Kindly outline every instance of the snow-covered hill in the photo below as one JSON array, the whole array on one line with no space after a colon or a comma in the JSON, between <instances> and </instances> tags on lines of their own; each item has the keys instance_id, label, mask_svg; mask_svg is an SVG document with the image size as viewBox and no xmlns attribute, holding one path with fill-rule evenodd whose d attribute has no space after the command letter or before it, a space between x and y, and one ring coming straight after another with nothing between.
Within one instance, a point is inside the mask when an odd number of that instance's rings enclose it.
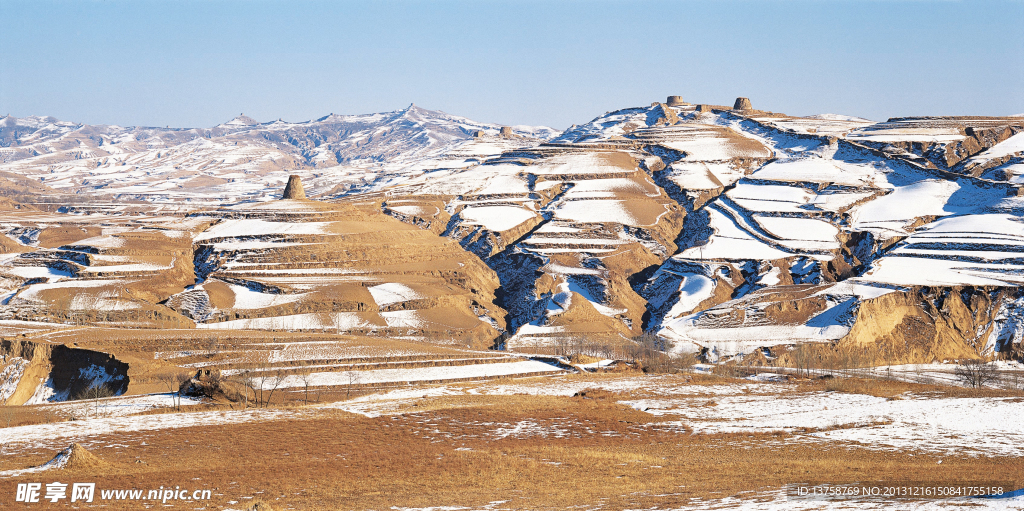
<instances>
[{"instance_id":1,"label":"snow-covered hill","mask_svg":"<svg viewBox=\"0 0 1024 511\"><path fill-rule=\"evenodd\" d=\"M510 349L546 349L571 340L602 346L629 345L631 337L650 332L672 342L675 352L702 351L720 355L762 353L761 348L818 341L907 361L928 362L986 352L1019 350L1024 331L1024 169L1024 119L1011 117L941 117L892 119L881 123L835 114L801 117L724 107L656 104L610 112L558 134L549 129L488 125L415 107L384 114L326 117L306 123L260 123L243 116L205 131L81 126L44 118L4 119L1 171L39 181L52 189L109 205L127 199L218 204L204 213L213 226L189 226L193 242L171 243L180 256L71 246L90 225L106 236L117 216L74 219L75 232L56 219L9 214L4 224L9 317L35 320L12 309L37 311L49 299L48 318L69 307L134 296L135 309L161 321L250 328L302 328L307 314L318 314L314 327L365 332L407 328L406 334L429 340L453 329L452 317L477 340L505 329L498 344ZM250 202L275 199L289 174L301 175L309 196L387 215L461 245L480 269L477 285L458 275L468 262L441 269L426 241L392 226L359 242L339 212L329 232L297 232L295 227L325 221L313 213L283 221ZM68 280L110 278L116 270L139 279L178 269L150 308L140 296L80 285L82 299L67 298ZM380 314L361 322L342 322L340 314ZM250 223L226 236L218 233L241 217ZM134 223L174 221L155 213ZM196 275L182 275L183 259L193 261ZM396 262L415 253L419 260L408 268ZM294 272L311 283L289 288ZM358 261L360 275L345 273ZM59 285L60 292L31 287ZM240 312L238 303L260 305Z\"/></svg>"},{"instance_id":2,"label":"snow-covered hill","mask_svg":"<svg viewBox=\"0 0 1024 511\"><path fill-rule=\"evenodd\" d=\"M0 118L0 171L26 176L59 192L156 201L237 199L261 195L263 190L284 183L290 173L302 175L313 193L337 193L373 181L388 169L448 153L480 135L499 137L503 126L483 123L411 105L400 111L363 115L330 115L300 124L280 121L260 123L243 115L210 129L185 129L83 125L59 121L50 117ZM508 128L497 151L552 138L558 132L546 127L515 126Z\"/></svg>"},{"instance_id":3,"label":"snow-covered hill","mask_svg":"<svg viewBox=\"0 0 1024 511\"><path fill-rule=\"evenodd\" d=\"M720 353L750 353L758 347L799 342L888 337L899 342L943 344L937 339L955 337L954 345L992 350L1020 337L1012 317L1023 276L1024 203L1014 174L974 173L959 170L972 162L993 160L1012 169L1024 154L1017 145L1023 125L1013 118L941 118L903 119L882 123L832 114L800 118L763 112L659 105L615 111L568 130L548 143L473 165L439 171L436 177L388 188L385 212L457 239L497 271L514 336L509 347L549 345L568 335L602 339L650 331L675 341L678 351L712 349ZM899 301L897 319L865 335L861 330L873 320L858 316L863 302ZM927 317L953 300L935 286L960 289L957 300L976 314L947 321ZM921 357L955 356L956 349L934 347ZM913 325L905 316L923 317L930 325ZM942 329L955 322L956 336ZM948 152L960 160L944 160Z\"/></svg>"}]
</instances>

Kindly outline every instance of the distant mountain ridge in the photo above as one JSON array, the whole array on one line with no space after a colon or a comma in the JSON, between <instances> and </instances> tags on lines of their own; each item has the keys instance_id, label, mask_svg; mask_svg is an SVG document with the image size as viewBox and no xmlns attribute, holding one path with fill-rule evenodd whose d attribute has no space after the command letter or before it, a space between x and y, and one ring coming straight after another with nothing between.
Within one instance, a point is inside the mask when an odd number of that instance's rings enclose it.
<instances>
[{"instance_id":1,"label":"distant mountain ridge","mask_svg":"<svg viewBox=\"0 0 1024 511\"><path fill-rule=\"evenodd\" d=\"M495 151L507 150L516 145L540 143L559 134L548 127L517 126L507 127L412 106L392 112L357 115L331 114L308 122L293 123L280 120L260 123L243 115L211 128L124 127L113 125L90 125L67 122L50 117L0 118L0 171L22 176L52 189L53 193L96 194L116 199L143 200L193 200L201 197L222 199L258 196L286 181L290 173L301 173L319 193L326 189L340 193L352 187L360 187L377 179L383 165L402 166L450 153L481 135L504 141Z\"/></svg>"},{"instance_id":2,"label":"distant mountain ridge","mask_svg":"<svg viewBox=\"0 0 1024 511\"><path fill-rule=\"evenodd\" d=\"M379 161L392 161L396 158L415 158L426 153L441 153L452 144L471 139L478 130L497 136L502 125L483 123L437 111L427 110L411 104L407 108L391 112L355 115L330 114L315 120L295 123L278 120L261 123L242 114L232 120L210 128L194 128L124 127L116 125L91 125L61 121L52 117L33 116L22 118L7 116L0 119L0 162L7 163L47 154L54 155L67 151L95 150L107 146L120 146L130 153L147 149L167 148L198 139L214 139L222 137L260 139L273 143L280 149L293 149L304 163L311 166L321 166L362 160ZM546 140L558 135L558 131L548 127L512 126L512 132L517 135ZM74 153L70 159L80 159Z\"/></svg>"}]
</instances>

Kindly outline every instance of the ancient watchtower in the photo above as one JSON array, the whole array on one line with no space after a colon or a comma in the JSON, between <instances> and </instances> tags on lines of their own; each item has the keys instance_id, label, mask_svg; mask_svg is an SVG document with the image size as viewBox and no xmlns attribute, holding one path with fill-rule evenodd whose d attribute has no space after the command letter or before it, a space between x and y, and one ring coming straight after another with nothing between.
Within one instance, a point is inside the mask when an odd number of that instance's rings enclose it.
<instances>
[{"instance_id":1,"label":"ancient watchtower","mask_svg":"<svg viewBox=\"0 0 1024 511\"><path fill-rule=\"evenodd\" d=\"M689 104L683 100L682 96L668 96L666 103L669 106L674 107L685 106Z\"/></svg>"},{"instance_id":2,"label":"ancient watchtower","mask_svg":"<svg viewBox=\"0 0 1024 511\"><path fill-rule=\"evenodd\" d=\"M306 197L300 177L297 175L290 175L282 197L282 199L306 200Z\"/></svg>"}]
</instances>

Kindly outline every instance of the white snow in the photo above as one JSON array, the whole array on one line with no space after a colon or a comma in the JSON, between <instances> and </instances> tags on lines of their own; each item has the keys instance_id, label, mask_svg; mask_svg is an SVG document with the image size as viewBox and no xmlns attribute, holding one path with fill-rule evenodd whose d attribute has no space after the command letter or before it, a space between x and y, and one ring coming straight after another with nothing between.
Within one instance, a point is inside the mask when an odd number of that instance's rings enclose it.
<instances>
[{"instance_id":1,"label":"white snow","mask_svg":"<svg viewBox=\"0 0 1024 511\"><path fill-rule=\"evenodd\" d=\"M898 187L891 193L868 202L854 209L851 223L856 230L874 230L885 236L901 233L905 234L905 224L916 218L929 215L945 216L952 212L944 209L948 200L960 187L956 182L943 180L929 179L905 186Z\"/></svg>"},{"instance_id":2,"label":"white snow","mask_svg":"<svg viewBox=\"0 0 1024 511\"><path fill-rule=\"evenodd\" d=\"M717 208L707 207L710 218L710 225L714 230L714 234L706 245L689 248L673 257L680 259L759 259L770 260L788 257L792 254L773 247L755 238L746 231L739 228L734 220Z\"/></svg>"},{"instance_id":3,"label":"white snow","mask_svg":"<svg viewBox=\"0 0 1024 511\"><path fill-rule=\"evenodd\" d=\"M310 313L272 317L241 319L221 322L205 323L200 323L195 326L201 329L240 329L263 330L317 330L330 329L347 330L364 326L369 326L357 313L349 312L338 312L334 313Z\"/></svg>"},{"instance_id":4,"label":"white snow","mask_svg":"<svg viewBox=\"0 0 1024 511\"><path fill-rule=\"evenodd\" d=\"M564 202L555 212L555 218L565 220L577 222L594 222L599 223L610 222L628 225L641 225L638 220L624 207L625 201L619 200L577 200Z\"/></svg>"},{"instance_id":5,"label":"white snow","mask_svg":"<svg viewBox=\"0 0 1024 511\"><path fill-rule=\"evenodd\" d=\"M50 279L69 278L74 276L70 273L54 269L46 266L9 266L2 268L4 272L28 279L37 278L46 278Z\"/></svg>"},{"instance_id":6,"label":"white snow","mask_svg":"<svg viewBox=\"0 0 1024 511\"><path fill-rule=\"evenodd\" d=\"M562 372L563 370L544 362L525 360L526 361L454 366L442 366L415 368L328 372L312 372L310 386L335 386L355 384L370 384L480 378L503 376ZM300 387L304 385L298 376L287 376L279 383L278 388L287 388ZM264 384L272 387L272 384Z\"/></svg>"},{"instance_id":7,"label":"white snow","mask_svg":"<svg viewBox=\"0 0 1024 511\"><path fill-rule=\"evenodd\" d=\"M92 280L76 279L53 283L34 284L24 289L18 296L18 298L32 301L39 300L38 294L45 291L60 289L93 288L128 284L133 281L117 280Z\"/></svg>"},{"instance_id":8,"label":"white snow","mask_svg":"<svg viewBox=\"0 0 1024 511\"><path fill-rule=\"evenodd\" d=\"M222 424L234 424L287 418L297 416L297 411L271 410L239 410L148 415L119 417L90 418L81 420L21 426L0 429L0 444L7 450L16 446L22 449L29 448L45 448L52 445L78 441L101 435L147 431L174 428L184 428Z\"/></svg>"},{"instance_id":9,"label":"white snow","mask_svg":"<svg viewBox=\"0 0 1024 511\"><path fill-rule=\"evenodd\" d=\"M811 203L817 194L806 189L794 186L757 184L741 181L731 190L725 194L746 209L751 211L805 213L805 209L799 206Z\"/></svg>"},{"instance_id":10,"label":"white snow","mask_svg":"<svg viewBox=\"0 0 1024 511\"><path fill-rule=\"evenodd\" d=\"M836 160L816 157L784 159L772 162L762 167L752 174L750 178L788 182L832 183L850 186L881 186L885 184L884 175L873 165L852 163Z\"/></svg>"},{"instance_id":11,"label":"white snow","mask_svg":"<svg viewBox=\"0 0 1024 511\"><path fill-rule=\"evenodd\" d=\"M977 214L943 218L922 227L887 255L873 262L871 270L863 276L863 280L898 285L1018 285L1024 281L1024 264L1020 263L1021 252L1009 249L1014 246L1024 248L1024 225L1017 216L1005 214ZM970 249L962 244L971 244Z\"/></svg>"},{"instance_id":12,"label":"white snow","mask_svg":"<svg viewBox=\"0 0 1024 511\"><path fill-rule=\"evenodd\" d=\"M809 430L805 435L822 440L850 442L875 449L930 452L961 456L1024 456L1024 430L1019 427L1019 416L1024 406L1014 398L944 398L906 394L897 399L850 393L828 392L780 392L770 396L738 393L734 395L716 397L716 406L703 406L697 399L647 399L624 402L635 408L657 415L675 415L697 433L756 433L778 431L795 432Z\"/></svg>"},{"instance_id":13,"label":"white snow","mask_svg":"<svg viewBox=\"0 0 1024 511\"><path fill-rule=\"evenodd\" d=\"M474 225L481 225L494 232L499 232L511 229L538 216L534 212L520 207L508 206L471 206L464 209L459 213L465 224Z\"/></svg>"},{"instance_id":14,"label":"white snow","mask_svg":"<svg viewBox=\"0 0 1024 511\"><path fill-rule=\"evenodd\" d=\"M881 124L852 132L847 135L848 139L856 141L889 142L921 142L944 143L956 142L965 138L957 129L953 128L910 127L888 128Z\"/></svg>"},{"instance_id":15,"label":"white snow","mask_svg":"<svg viewBox=\"0 0 1024 511\"><path fill-rule=\"evenodd\" d=\"M247 287L234 284L229 284L230 289L234 294L234 303L232 308L237 309L258 309L292 303L301 300L307 296L307 293L297 294L280 294L264 293L253 290Z\"/></svg>"},{"instance_id":16,"label":"white snow","mask_svg":"<svg viewBox=\"0 0 1024 511\"><path fill-rule=\"evenodd\" d=\"M1024 275L1014 274L1011 270L1020 270L1020 265L978 263L973 261L969 263L933 258L887 256L872 262L872 269L860 278L865 281L905 286L921 285L928 286L953 286L962 285L995 286L1020 285L1024 284Z\"/></svg>"},{"instance_id":17,"label":"white snow","mask_svg":"<svg viewBox=\"0 0 1024 511\"><path fill-rule=\"evenodd\" d=\"M257 219L228 219L197 235L193 240L200 241L210 239L281 234L306 235L325 234L332 222L275 222Z\"/></svg>"},{"instance_id":18,"label":"white snow","mask_svg":"<svg viewBox=\"0 0 1024 511\"><path fill-rule=\"evenodd\" d=\"M5 361L5 365L0 370L0 403L5 403L15 392L25 370L29 364L28 360L18 357L14 357Z\"/></svg>"},{"instance_id":19,"label":"white snow","mask_svg":"<svg viewBox=\"0 0 1024 511\"><path fill-rule=\"evenodd\" d=\"M666 315L665 318L675 318L692 311L702 302L713 296L716 283L714 280L703 275L693 274L685 275L679 286L679 298Z\"/></svg>"},{"instance_id":20,"label":"white snow","mask_svg":"<svg viewBox=\"0 0 1024 511\"><path fill-rule=\"evenodd\" d=\"M979 154L971 158L969 164L976 163L983 163L990 160L1024 152L1024 133L1019 133L1008 138L1008 139L993 146Z\"/></svg>"},{"instance_id":21,"label":"white snow","mask_svg":"<svg viewBox=\"0 0 1024 511\"><path fill-rule=\"evenodd\" d=\"M828 325L820 327L812 327L801 324L787 325L769 325L717 328L704 326L697 327L693 316L686 316L677 319L665 321L659 334L676 341L675 351L679 353L696 352L702 347L715 348L721 355L732 355L742 353L749 353L753 350L767 345L830 341L842 338L850 331L850 327L842 325Z\"/></svg>"},{"instance_id":22,"label":"white snow","mask_svg":"<svg viewBox=\"0 0 1024 511\"><path fill-rule=\"evenodd\" d=\"M391 311L381 312L380 316L385 319L389 327L400 328L424 328L428 322L423 318L417 310L400 310L398 311Z\"/></svg>"},{"instance_id":23,"label":"white snow","mask_svg":"<svg viewBox=\"0 0 1024 511\"><path fill-rule=\"evenodd\" d=\"M874 121L858 117L839 114L828 113L818 114L803 117L807 119L834 120L835 121L849 121L856 122L873 123Z\"/></svg>"},{"instance_id":24,"label":"white snow","mask_svg":"<svg viewBox=\"0 0 1024 511\"><path fill-rule=\"evenodd\" d=\"M276 248L282 248L296 246L308 245L307 243L291 242L254 241L245 241L232 240L214 243L214 250L218 252L229 251L241 251Z\"/></svg>"},{"instance_id":25,"label":"white snow","mask_svg":"<svg viewBox=\"0 0 1024 511\"><path fill-rule=\"evenodd\" d=\"M378 306L385 306L397 303L424 298L424 297L405 284L397 283L387 283L369 287L368 290Z\"/></svg>"},{"instance_id":26,"label":"white snow","mask_svg":"<svg viewBox=\"0 0 1024 511\"><path fill-rule=\"evenodd\" d=\"M834 242L839 231L837 227L828 222L811 218L780 217L759 215L753 215L753 219L767 231L781 239L818 241L825 242Z\"/></svg>"}]
</instances>

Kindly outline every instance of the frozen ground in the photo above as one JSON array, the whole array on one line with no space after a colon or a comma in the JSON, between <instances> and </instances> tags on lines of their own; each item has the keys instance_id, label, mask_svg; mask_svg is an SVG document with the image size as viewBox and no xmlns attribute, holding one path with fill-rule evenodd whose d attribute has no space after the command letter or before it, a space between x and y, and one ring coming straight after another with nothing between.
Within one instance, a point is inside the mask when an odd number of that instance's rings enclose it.
<instances>
[{"instance_id":1,"label":"frozen ground","mask_svg":"<svg viewBox=\"0 0 1024 511\"><path fill-rule=\"evenodd\" d=\"M698 433L759 433L780 431L790 433L794 442L836 442L883 450L916 451L954 455L987 456L1024 456L1024 431L1018 418L1024 414L1024 401L1017 398L942 398L918 394L907 394L894 399L839 392L796 392L791 385L778 383L754 383L714 385L688 385L674 378L656 377L627 377L597 381L550 379L525 383L485 383L473 385L449 385L372 394L329 406L373 417L394 413L421 399L442 396L475 395L539 395L570 396L583 389L598 388L618 393L653 396L636 399L624 399L622 403L655 416L678 417L678 424Z\"/></svg>"},{"instance_id":2,"label":"frozen ground","mask_svg":"<svg viewBox=\"0 0 1024 511\"><path fill-rule=\"evenodd\" d=\"M766 395L738 393L718 396L712 400L691 398L630 400L622 402L652 415L672 415L697 433L759 433L781 431L828 441L848 442L874 449L929 452L957 456L1021 456L1024 452L1024 429L1020 428L1019 417L1024 411L1024 402L1016 398L941 398L908 394L893 399L865 395L834 392L784 393Z\"/></svg>"},{"instance_id":3,"label":"frozen ground","mask_svg":"<svg viewBox=\"0 0 1024 511\"><path fill-rule=\"evenodd\" d=\"M790 497L784 489L770 492L749 492L719 499L693 499L682 509L700 511L725 510L748 511L830 511L863 510L877 511L888 510L923 511L987 509L985 510L1024 510L1024 497L997 499L960 498L956 499L920 501L880 499L836 499L832 500L804 499ZM666 511L673 508L657 508Z\"/></svg>"},{"instance_id":4,"label":"frozen ground","mask_svg":"<svg viewBox=\"0 0 1024 511\"><path fill-rule=\"evenodd\" d=\"M682 508L666 507L641 508L630 511L723 511L727 510L738 511L843 511L850 510L879 511L901 510L906 511L983 510L1016 511L1024 509L1024 497L1015 497L1002 499L957 499L924 501L868 499L826 500L797 499L789 497L786 491L781 489L777 491L765 492L747 492L719 499L704 499L694 498ZM505 501L497 501L481 507L466 507L454 505L419 508L399 507L391 507L396 511L469 511L473 510L504 511L514 509L505 505ZM603 509L600 505L585 509Z\"/></svg>"},{"instance_id":5,"label":"frozen ground","mask_svg":"<svg viewBox=\"0 0 1024 511\"><path fill-rule=\"evenodd\" d=\"M73 442L96 443L106 435L222 424L321 418L328 410L340 410L372 417L428 411L434 406L459 406L450 399L532 395L539 396L570 396L585 389L602 389L615 393L618 402L650 415L652 426L682 434L758 433L783 432L773 443L780 445L820 445L824 447L857 447L887 451L955 457L1024 456L1024 432L1019 419L1024 413L1024 401L1018 398L951 398L909 393L889 399L860 394L833 392L805 392L766 373L749 381L706 385L694 383L684 376L606 375L551 376L538 378L430 385L416 385L368 394L344 401L288 410L234 410L168 413L153 415L127 415L169 404L167 395L134 396L90 402L43 405L60 412L86 417L79 420L0 429L0 453L12 454L41 449L59 449ZM869 500L800 500L778 490L741 493L717 499L694 499L678 509L721 510L807 510L904 509L924 511L951 509L1024 510L1024 498L917 501ZM465 424L496 438L569 438L580 425L567 419L535 420L521 418L503 422ZM429 509L507 509L501 501L479 508L444 506ZM25 474L25 470L0 471L0 479ZM507 364L480 365L495 369Z\"/></svg>"},{"instance_id":6,"label":"frozen ground","mask_svg":"<svg viewBox=\"0 0 1024 511\"><path fill-rule=\"evenodd\" d=\"M103 435L212 425L254 422L295 417L303 414L303 412L269 409L250 409L201 412L188 412L99 418L0 428L0 453L7 454L40 448L51 448L58 445L65 446L73 442L79 442Z\"/></svg>"}]
</instances>

